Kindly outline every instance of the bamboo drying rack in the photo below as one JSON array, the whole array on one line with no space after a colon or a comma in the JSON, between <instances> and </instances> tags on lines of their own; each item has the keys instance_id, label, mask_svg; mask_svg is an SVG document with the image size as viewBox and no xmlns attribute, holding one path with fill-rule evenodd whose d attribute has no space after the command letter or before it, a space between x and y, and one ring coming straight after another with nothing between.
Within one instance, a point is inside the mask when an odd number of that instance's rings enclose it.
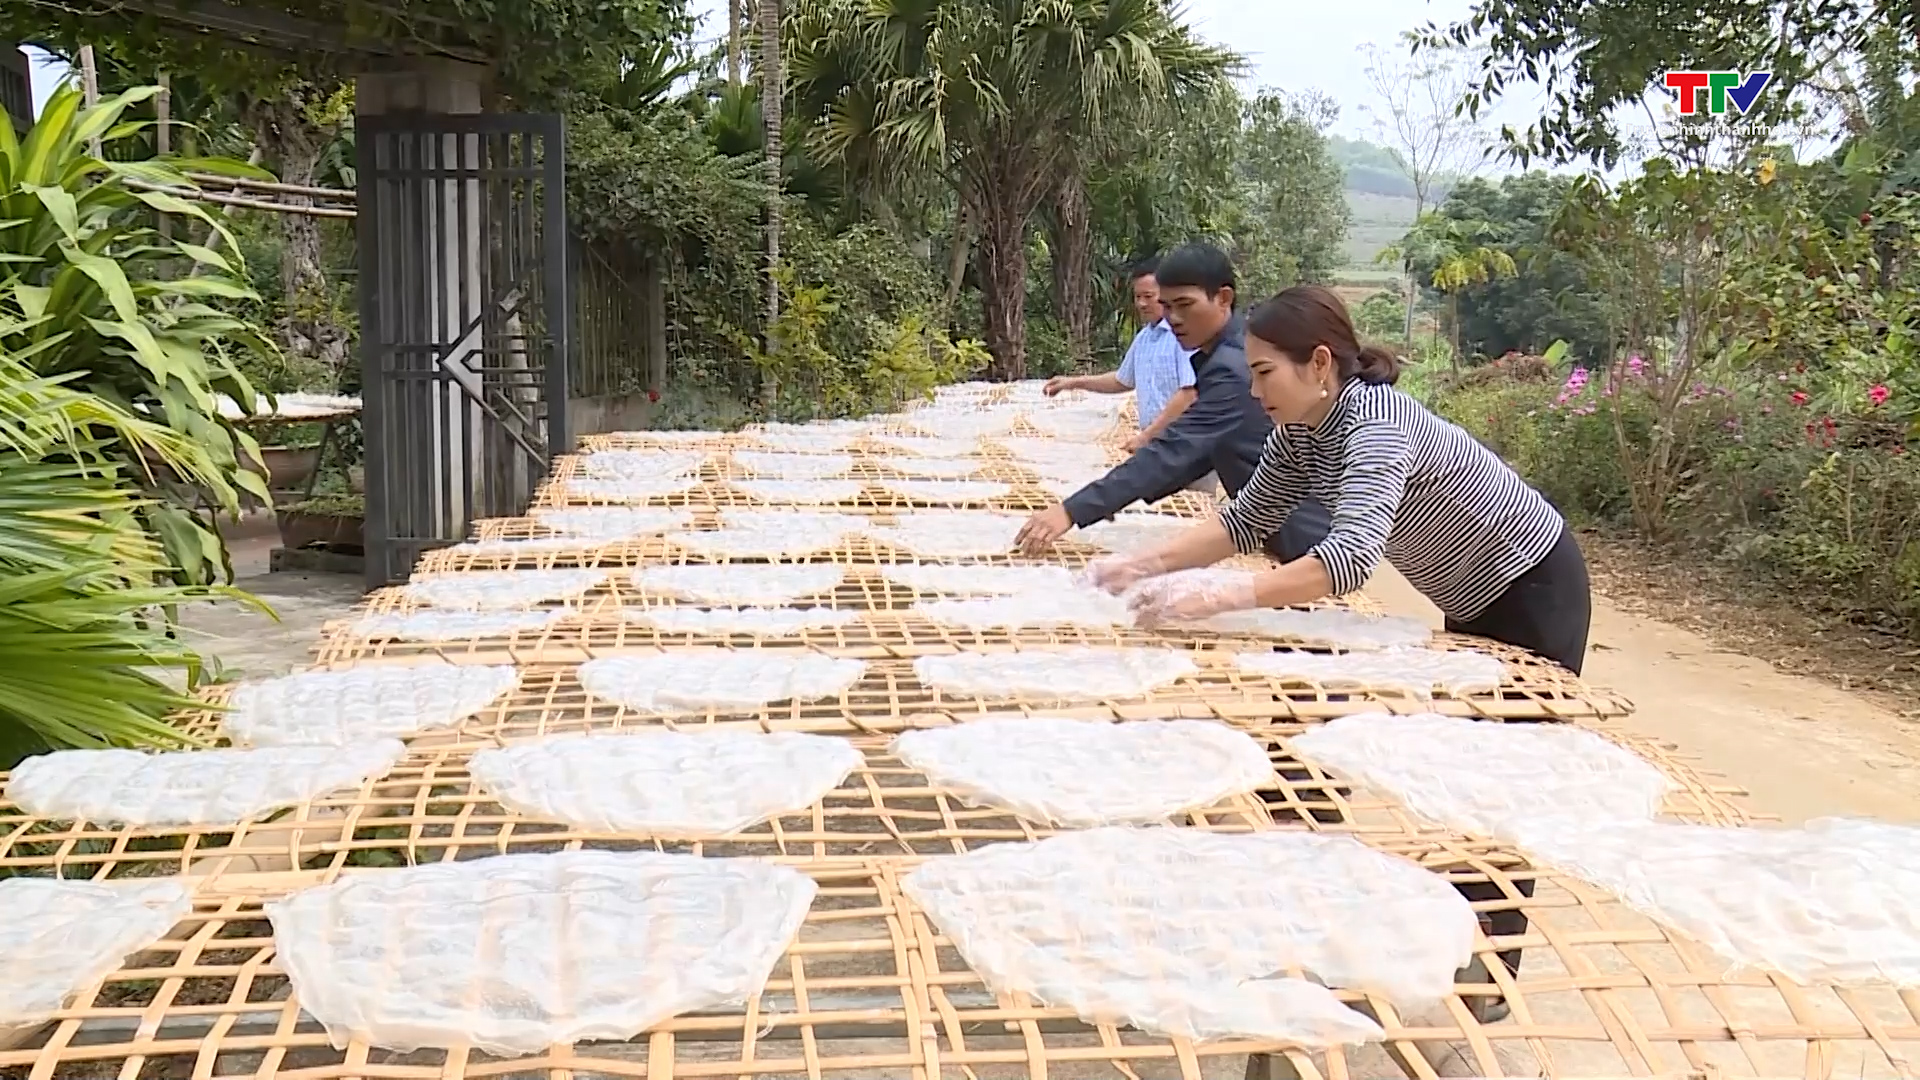
<instances>
[{"instance_id":1,"label":"bamboo drying rack","mask_svg":"<svg viewBox=\"0 0 1920 1080\"><path fill-rule=\"evenodd\" d=\"M496 854L550 852L579 846L680 852L717 857L757 857L798 864L821 860L912 858L962 853L986 844L1045 838L1057 830L997 808L975 806L901 763L889 749L894 734L857 734L852 724L845 729L864 760L837 788L810 806L713 840L676 842L596 831L510 812L493 801L468 774L467 761L474 750L521 740L473 727L412 737L408 755L386 775L232 828L178 827L117 828L103 823L42 821L0 800L0 873L46 874L83 879L169 874L245 882L253 873L313 872L461 860ZM1193 810L1178 821L1185 827L1240 833L1280 827L1349 834L1370 840L1455 835L1383 799L1351 789L1293 753L1289 740L1308 726L1294 722L1251 732L1274 763L1274 781L1260 791ZM1609 737L1662 768L1676 783L1664 809L1671 818L1697 823L1738 824L1748 820L1730 788L1714 783L1657 743L1616 734ZM213 732L219 719L209 712L190 720L196 730ZM1109 713L1081 710L1090 721L1116 719ZM907 727L941 726L952 721L927 720Z\"/></svg>"},{"instance_id":2,"label":"bamboo drying rack","mask_svg":"<svg viewBox=\"0 0 1920 1080\"><path fill-rule=\"evenodd\" d=\"M337 1051L291 997L259 905L266 898L334 878L340 871L261 873L248 882L207 881L190 918L95 987L86 989L25 1047L0 1050L0 1073L38 1080L83 1080L115 1076L418 1080L470 1077L764 1077L869 1080L874 1077L1012 1076L1041 1077L1436 1076L1432 1059L1459 1055L1448 1075L1866 1077L1910 1075L1920 1031L1920 1003L1889 991L1807 988L1763 976L1727 976L1716 959L1569 879L1529 868L1499 845L1425 836L1382 837L1368 841L1383 850L1415 859L1458 884L1488 887L1502 898L1475 903L1483 918L1518 909L1530 920L1523 935L1475 938L1476 956L1495 981L1462 981L1440 1007L1415 1018L1345 990L1339 997L1370 1008L1388 1035L1385 1044L1321 1054L1243 1040L1198 1045L1079 1021L1069 1011L987 989L898 885L910 860L812 860L799 865L820 884L820 896L762 992L743 1008L677 1016L632 1042L583 1044L505 1061L465 1050L390 1053L356 1041ZM1504 995L1513 1017L1498 1024L1479 1024L1468 1003ZM1492 953L1524 948L1530 962L1512 978Z\"/></svg>"},{"instance_id":3,"label":"bamboo drying rack","mask_svg":"<svg viewBox=\"0 0 1920 1080\"><path fill-rule=\"evenodd\" d=\"M188 876L199 884L194 916L34 1030L0 1034L0 1077L63 1080L103 1077L275 1077L281 1080L761 1076L819 1080L1138 1077L1433 1075L1440 1055L1457 1055L1449 1074L1828 1076L1911 1075L1920 1036L1920 994L1799 987L1779 978L1725 975L1715 958L1583 885L1532 867L1509 847L1443 830L1296 759L1287 740L1315 721L1362 711L1433 711L1515 720L1567 719L1592 725L1661 768L1676 784L1665 811L1675 819L1737 826L1749 820L1734 790L1705 778L1669 750L1599 723L1632 707L1542 660L1487 642L1436 634L1435 648L1475 648L1500 657L1510 676L1498 692L1427 701L1375 687L1329 687L1240 675L1224 654L1273 647L1274 641L1194 631L1149 634L1133 629L963 632L903 609L930 597L882 580L877 567L894 562L1031 563L1018 557L930 560L861 537L797 559L844 564L848 578L829 594L797 601L859 612L852 624L778 639L662 634L631 616L668 601L633 588L624 568L652 564L727 563L650 536L556 552L433 551L418 569L440 575L517 566L600 566L609 576L542 629L447 643L372 641L349 620L328 625L315 657L323 667L438 661L520 664L521 686L457 727L410 737L408 754L388 775L228 829L137 829L35 819L0 801L0 875ZM1043 824L967 803L900 764L887 747L900 730L1022 713L1100 720L1184 717L1221 719L1259 739L1276 766L1270 787L1185 814L1182 827L1234 832L1292 828L1349 834L1479 889L1483 927L1475 948L1492 982L1467 978L1431 1017L1407 1018L1371 1001L1387 1044L1319 1055L1272 1043L1192 1044L1079 1021L1067 1011L987 990L898 885L917 860L1051 834ZM820 881L821 895L765 990L742 1009L679 1016L629 1043L595 1043L502 1062L463 1050L395 1054L356 1043L338 1051L290 999L259 904L290 890L382 867L584 847L767 857L799 867ZM493 803L466 771L472 751L547 734L644 728L804 730L850 737L863 764L816 804L712 841L668 843L519 816ZM812 651L867 660L866 677L838 698L734 712L644 716L585 695L573 666L596 656L711 646ZM1137 701L1045 703L944 698L916 681L910 659L939 653L1148 645L1187 649L1201 670ZM635 433L589 438L586 448L755 449L752 433L713 436L700 447ZM980 477L1029 484L1040 476L981 438ZM482 523L476 540L523 539L546 535L530 518ZM884 440L864 440L854 457L858 479L886 477ZM1507 997L1513 1019L1482 1025L1468 1005L1496 993ZM412 605L403 590L379 591L359 614L404 614ZM1518 910L1529 918L1525 932L1492 937L1486 918ZM1155 509L1189 518L1207 512L1212 501L1185 494ZM740 472L710 457L699 476L709 493ZM1080 566L1099 551L1068 542L1045 564ZM186 732L217 737L217 712L181 716ZM902 435L939 422L909 410L884 427ZM1518 947L1529 957L1516 980L1492 954ZM968 389L985 406L1012 401L1010 387ZM562 458L541 504L577 469L577 459ZM1024 418L1012 434L1041 437Z\"/></svg>"}]
</instances>

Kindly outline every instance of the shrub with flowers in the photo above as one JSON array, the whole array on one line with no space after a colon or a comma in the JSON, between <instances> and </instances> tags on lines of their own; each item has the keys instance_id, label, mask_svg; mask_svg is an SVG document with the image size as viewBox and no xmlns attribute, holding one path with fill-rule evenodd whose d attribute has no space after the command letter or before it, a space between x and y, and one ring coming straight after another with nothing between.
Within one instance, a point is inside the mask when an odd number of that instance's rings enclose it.
<instances>
[{"instance_id":1,"label":"shrub with flowers","mask_svg":"<svg viewBox=\"0 0 1920 1080\"><path fill-rule=\"evenodd\" d=\"M1571 208L1555 241L1582 256L1613 315L1618 352L1611 364L1560 367L1551 382L1485 377L1452 385L1435 401L1440 409L1500 452L1572 518L1626 524L1653 538L1678 540L1813 588L1807 592L1909 627L1920 623L1920 463L1910 446L1920 429L1920 195L1885 195L1865 214L1831 212L1836 185L1817 169L1777 166L1770 172L1682 172L1656 164L1641 178L1614 191L1585 185L1585 201Z\"/></svg>"}]
</instances>

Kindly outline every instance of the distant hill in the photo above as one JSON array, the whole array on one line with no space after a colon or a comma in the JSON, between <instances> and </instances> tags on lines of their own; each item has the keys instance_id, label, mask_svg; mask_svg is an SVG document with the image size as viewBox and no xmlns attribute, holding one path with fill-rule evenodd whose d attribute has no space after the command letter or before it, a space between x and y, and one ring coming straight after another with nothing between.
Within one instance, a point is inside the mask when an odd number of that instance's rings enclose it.
<instances>
[{"instance_id":1,"label":"distant hill","mask_svg":"<svg viewBox=\"0 0 1920 1080\"><path fill-rule=\"evenodd\" d=\"M1336 162L1343 168L1347 201L1352 215L1352 223L1345 246L1348 266L1352 270L1381 270L1374 259L1381 250L1399 240L1415 218L1414 186L1399 168L1392 151L1366 140L1329 135L1329 147ZM1444 198L1444 192L1435 192L1435 198Z\"/></svg>"}]
</instances>

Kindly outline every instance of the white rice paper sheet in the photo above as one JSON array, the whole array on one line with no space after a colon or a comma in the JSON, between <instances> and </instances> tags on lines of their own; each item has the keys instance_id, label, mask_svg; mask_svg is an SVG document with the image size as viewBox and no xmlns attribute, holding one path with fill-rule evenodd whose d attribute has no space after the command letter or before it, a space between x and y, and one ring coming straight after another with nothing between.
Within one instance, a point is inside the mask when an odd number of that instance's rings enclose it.
<instances>
[{"instance_id":1,"label":"white rice paper sheet","mask_svg":"<svg viewBox=\"0 0 1920 1080\"><path fill-rule=\"evenodd\" d=\"M1436 690L1456 698L1498 690L1505 677L1505 666L1498 658L1472 650L1438 650L1406 647L1373 651L1339 654L1286 651L1238 654L1234 661L1241 672L1294 682L1309 682L1331 689L1396 690L1421 699L1430 698Z\"/></svg>"},{"instance_id":2,"label":"white rice paper sheet","mask_svg":"<svg viewBox=\"0 0 1920 1080\"><path fill-rule=\"evenodd\" d=\"M976 631L1038 629L1068 627L1103 629L1133 625L1133 617L1125 600L1096 589L1070 587L1056 592L1034 592L988 598L932 601L915 604L912 610L934 624Z\"/></svg>"},{"instance_id":3,"label":"white rice paper sheet","mask_svg":"<svg viewBox=\"0 0 1920 1080\"><path fill-rule=\"evenodd\" d=\"M1515 843L1527 823L1556 816L1589 822L1619 823L1653 818L1673 784L1657 767L1596 733L1563 723L1504 723L1430 714L1396 715L1369 713L1336 718L1288 739L1293 752L1307 761L1397 801L1422 817L1453 829Z\"/></svg>"},{"instance_id":4,"label":"white rice paper sheet","mask_svg":"<svg viewBox=\"0 0 1920 1080\"><path fill-rule=\"evenodd\" d=\"M1799 828L1723 827L1651 821L1597 820L1564 813L1519 824L1519 844L1529 855L1610 892L1641 913L1694 938L1737 969L1775 970L1804 985L1920 987L1920 828L1861 819L1821 818Z\"/></svg>"},{"instance_id":5,"label":"white rice paper sheet","mask_svg":"<svg viewBox=\"0 0 1920 1080\"><path fill-rule=\"evenodd\" d=\"M808 555L842 546L869 531L869 523L865 517L845 514L738 510L723 511L719 530L671 534L670 542L709 558L782 558Z\"/></svg>"},{"instance_id":6,"label":"white rice paper sheet","mask_svg":"<svg viewBox=\"0 0 1920 1080\"><path fill-rule=\"evenodd\" d=\"M1416 619L1393 616L1372 616L1344 609L1299 609L1287 608L1238 611L1214 616L1201 622L1200 626L1217 632L1274 638L1316 647L1360 651L1423 647L1431 642L1432 632L1427 625Z\"/></svg>"},{"instance_id":7,"label":"white rice paper sheet","mask_svg":"<svg viewBox=\"0 0 1920 1080\"><path fill-rule=\"evenodd\" d=\"M894 526L872 526L868 535L878 543L924 558L957 558L1008 555L1014 550L1015 538L1027 519L1018 515L987 511L924 511L897 515Z\"/></svg>"},{"instance_id":8,"label":"white rice paper sheet","mask_svg":"<svg viewBox=\"0 0 1920 1080\"><path fill-rule=\"evenodd\" d=\"M400 666L364 666L333 671L310 671L237 686L228 699L229 711L222 716L222 729L232 742L242 746L346 746L454 727L486 708L518 685L520 672L513 666L474 666L431 662Z\"/></svg>"},{"instance_id":9,"label":"white rice paper sheet","mask_svg":"<svg viewBox=\"0 0 1920 1080\"><path fill-rule=\"evenodd\" d=\"M956 504L979 503L1007 498L1013 491L1013 485L992 481L939 480L907 480L889 479L876 481L875 486L897 497L918 503L951 505Z\"/></svg>"},{"instance_id":10,"label":"white rice paper sheet","mask_svg":"<svg viewBox=\"0 0 1920 1080\"><path fill-rule=\"evenodd\" d=\"M663 534L690 528L693 523L693 512L679 508L621 507L587 507L543 508L532 510L530 516L542 526L567 536L613 541Z\"/></svg>"},{"instance_id":11,"label":"white rice paper sheet","mask_svg":"<svg viewBox=\"0 0 1920 1080\"><path fill-rule=\"evenodd\" d=\"M987 466L986 462L962 458L956 459L896 457L878 459L877 464L908 477L944 480L961 480L975 475Z\"/></svg>"},{"instance_id":12,"label":"white rice paper sheet","mask_svg":"<svg viewBox=\"0 0 1920 1080\"><path fill-rule=\"evenodd\" d=\"M862 436L860 432L790 428L750 433L752 437L763 449L789 453L819 455L837 455L847 453Z\"/></svg>"},{"instance_id":13,"label":"white rice paper sheet","mask_svg":"<svg viewBox=\"0 0 1920 1080\"><path fill-rule=\"evenodd\" d=\"M885 581L922 593L968 596L1010 596L1022 594L1075 589L1073 573L1062 566L1023 566L911 564L878 566L878 572Z\"/></svg>"},{"instance_id":14,"label":"white rice paper sheet","mask_svg":"<svg viewBox=\"0 0 1920 1080\"><path fill-rule=\"evenodd\" d=\"M1187 652L1172 649L1083 647L1066 649L922 656L913 662L918 681L948 697L1064 703L1140 698L1199 671Z\"/></svg>"},{"instance_id":15,"label":"white rice paper sheet","mask_svg":"<svg viewBox=\"0 0 1920 1080\"><path fill-rule=\"evenodd\" d=\"M1212 721L1178 720L1113 723L1044 717L977 719L951 727L911 731L896 737L891 748L904 764L925 774L934 784L956 791L969 806L993 806L1054 827L1084 828L1120 824L1155 824L1273 784L1274 768L1262 745L1246 734Z\"/></svg>"},{"instance_id":16,"label":"white rice paper sheet","mask_svg":"<svg viewBox=\"0 0 1920 1080\"><path fill-rule=\"evenodd\" d=\"M1075 539L1117 554L1136 554L1151 551L1163 546L1200 524L1195 521L1170 515L1143 513L1121 513L1108 520L1095 523L1068 534L1068 539Z\"/></svg>"},{"instance_id":17,"label":"white rice paper sheet","mask_svg":"<svg viewBox=\"0 0 1920 1080\"><path fill-rule=\"evenodd\" d=\"M591 660L578 667L579 682L590 695L647 714L658 714L755 709L778 702L804 702L839 696L861 679L867 667L865 661L830 657L803 650L736 650L717 648L696 648L656 654L609 657Z\"/></svg>"},{"instance_id":18,"label":"white rice paper sheet","mask_svg":"<svg viewBox=\"0 0 1920 1080\"><path fill-rule=\"evenodd\" d=\"M865 490L865 484L859 480L754 480L736 479L729 481L730 486L762 502L780 505L817 505L852 502L858 500Z\"/></svg>"},{"instance_id":19,"label":"white rice paper sheet","mask_svg":"<svg viewBox=\"0 0 1920 1080\"><path fill-rule=\"evenodd\" d=\"M664 633L703 636L742 636L760 638L790 638L810 632L847 626L859 620L858 611L819 607L791 608L703 608L674 606L623 610L622 617L628 622L651 627Z\"/></svg>"},{"instance_id":20,"label":"white rice paper sheet","mask_svg":"<svg viewBox=\"0 0 1920 1080\"><path fill-rule=\"evenodd\" d=\"M524 610L552 602L572 602L600 584L607 576L605 571L597 569L509 569L502 570L457 572L428 577L415 577L402 588L408 598L427 607L449 611L486 612Z\"/></svg>"},{"instance_id":21,"label":"white rice paper sheet","mask_svg":"<svg viewBox=\"0 0 1920 1080\"><path fill-rule=\"evenodd\" d=\"M695 450L612 449L583 454L579 460L582 475L595 478L643 481L687 477L697 472L707 460L707 452Z\"/></svg>"},{"instance_id":22,"label":"white rice paper sheet","mask_svg":"<svg viewBox=\"0 0 1920 1080\"><path fill-rule=\"evenodd\" d=\"M386 639L419 642L450 642L492 638L509 637L517 633L542 631L559 623L573 614L566 609L492 612L475 612L430 610L407 613L386 613L363 616L348 626L357 636L370 640Z\"/></svg>"},{"instance_id":23,"label":"white rice paper sheet","mask_svg":"<svg viewBox=\"0 0 1920 1080\"><path fill-rule=\"evenodd\" d=\"M406 751L398 739L379 739L350 746L291 746L256 749L229 748L153 753L124 749L58 751L25 759L12 773L6 796L29 814L53 819L139 827L162 826L229 826L386 775Z\"/></svg>"},{"instance_id":24,"label":"white rice paper sheet","mask_svg":"<svg viewBox=\"0 0 1920 1080\"><path fill-rule=\"evenodd\" d=\"M97 882L21 876L0 880L0 981L0 1029L30 1026L48 1020L79 992L120 968L125 960L158 941L191 913L191 891L180 879L140 879Z\"/></svg>"},{"instance_id":25,"label":"white rice paper sheet","mask_svg":"<svg viewBox=\"0 0 1920 1080\"><path fill-rule=\"evenodd\" d=\"M1025 844L1002 844L929 861L903 878L902 886L996 994L1026 993L1039 1002L1072 1009L1082 1020L1203 1042L1234 1038L1281 1040L1311 1046L1351 1045L1384 1037L1374 1021L1341 1003L1326 986L1366 991L1409 1011L1427 1008L1451 993L1455 971L1470 960L1477 922L1469 904L1441 877L1349 838L1294 832L1230 835L1167 828L1102 828ZM1293 968L1312 975L1325 986L1285 974Z\"/></svg>"},{"instance_id":26,"label":"white rice paper sheet","mask_svg":"<svg viewBox=\"0 0 1920 1080\"><path fill-rule=\"evenodd\" d=\"M572 554L584 554L604 545L607 541L593 537L555 536L467 541L445 549L453 556L485 556L515 559L545 555Z\"/></svg>"},{"instance_id":27,"label":"white rice paper sheet","mask_svg":"<svg viewBox=\"0 0 1920 1080\"><path fill-rule=\"evenodd\" d=\"M286 970L303 1009L324 1025L336 1049L356 1039L393 1051L472 1046L486 1053L511 1057L586 1040L624 1040L678 1014L740 1005L761 991L772 969L804 918L818 887L800 872L757 860L584 850L547 854L518 854L355 875L266 904L278 964Z\"/></svg>"},{"instance_id":28,"label":"white rice paper sheet","mask_svg":"<svg viewBox=\"0 0 1920 1080\"><path fill-rule=\"evenodd\" d=\"M979 451L980 445L977 439L906 436L884 436L875 440L886 449L924 458L938 458L947 459L972 457Z\"/></svg>"},{"instance_id":29,"label":"white rice paper sheet","mask_svg":"<svg viewBox=\"0 0 1920 1080\"><path fill-rule=\"evenodd\" d=\"M568 480L560 486L561 493L569 498L611 503L643 503L687 493L699 486L702 481L693 477L618 478L585 477Z\"/></svg>"},{"instance_id":30,"label":"white rice paper sheet","mask_svg":"<svg viewBox=\"0 0 1920 1080\"><path fill-rule=\"evenodd\" d=\"M826 455L789 454L743 450L737 450L732 455L732 462L748 476L759 479L792 480L821 480L838 478L845 475L853 465L853 459L845 456Z\"/></svg>"},{"instance_id":31,"label":"white rice paper sheet","mask_svg":"<svg viewBox=\"0 0 1920 1080\"><path fill-rule=\"evenodd\" d=\"M947 411L936 409L920 410L912 415L912 426L925 436L958 439L976 439L1005 435L1013 430L1021 416L1020 409L1008 406L989 406L984 408Z\"/></svg>"},{"instance_id":32,"label":"white rice paper sheet","mask_svg":"<svg viewBox=\"0 0 1920 1080\"><path fill-rule=\"evenodd\" d=\"M470 773L489 795L513 812L545 820L565 822L591 831L668 839L697 839L725 836L780 815L805 811L839 785L862 761L862 756L847 740L799 733L638 731L633 733L569 735L479 751L472 757Z\"/></svg>"},{"instance_id":33,"label":"white rice paper sheet","mask_svg":"<svg viewBox=\"0 0 1920 1080\"><path fill-rule=\"evenodd\" d=\"M844 579L844 569L836 564L772 564L725 566L643 566L631 571L632 586L643 593L671 596L685 601L722 607L783 606L800 599L830 594Z\"/></svg>"},{"instance_id":34,"label":"white rice paper sheet","mask_svg":"<svg viewBox=\"0 0 1920 1080\"><path fill-rule=\"evenodd\" d=\"M1002 438L994 440L1016 459L1031 466L1058 469L1106 470L1110 468L1108 451L1100 446L1046 439Z\"/></svg>"}]
</instances>

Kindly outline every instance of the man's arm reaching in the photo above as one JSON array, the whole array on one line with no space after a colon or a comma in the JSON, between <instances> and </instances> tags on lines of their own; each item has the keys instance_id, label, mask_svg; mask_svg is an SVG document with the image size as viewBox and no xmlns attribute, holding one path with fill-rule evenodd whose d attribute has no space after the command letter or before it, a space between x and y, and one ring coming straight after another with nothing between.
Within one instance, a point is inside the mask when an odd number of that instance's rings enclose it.
<instances>
[{"instance_id":1,"label":"man's arm reaching","mask_svg":"<svg viewBox=\"0 0 1920 1080\"><path fill-rule=\"evenodd\" d=\"M1094 375L1058 376L1048 380L1043 389L1043 393L1050 397L1067 390L1080 390L1106 394L1126 393L1132 390L1131 386L1121 381L1116 372L1109 372Z\"/></svg>"},{"instance_id":2,"label":"man's arm reaching","mask_svg":"<svg viewBox=\"0 0 1920 1080\"><path fill-rule=\"evenodd\" d=\"M1101 479L1093 482L1065 500L1064 507L1075 525L1081 527L1104 520L1137 500L1157 498L1194 482L1211 469L1214 449L1244 421L1244 399L1251 392L1244 377L1236 379L1232 371L1221 365L1207 365L1197 382L1195 399L1162 433Z\"/></svg>"},{"instance_id":3,"label":"man's arm reaching","mask_svg":"<svg viewBox=\"0 0 1920 1080\"><path fill-rule=\"evenodd\" d=\"M1198 399L1198 391L1189 385L1177 391L1160 413L1149 425L1128 442L1127 449L1137 450L1146 445L1172 425Z\"/></svg>"}]
</instances>

